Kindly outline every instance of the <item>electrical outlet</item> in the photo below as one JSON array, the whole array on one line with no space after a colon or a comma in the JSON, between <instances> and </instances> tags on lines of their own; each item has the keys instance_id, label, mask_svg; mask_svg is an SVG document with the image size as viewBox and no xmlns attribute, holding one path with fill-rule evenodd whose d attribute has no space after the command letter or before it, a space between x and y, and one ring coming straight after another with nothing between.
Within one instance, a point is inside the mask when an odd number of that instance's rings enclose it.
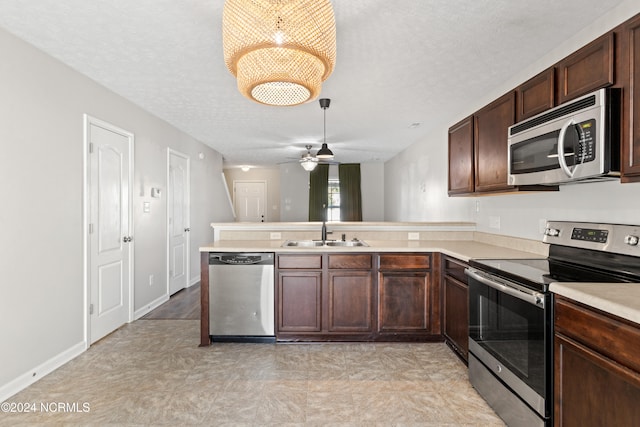
<instances>
[{"instance_id":1,"label":"electrical outlet","mask_svg":"<svg viewBox=\"0 0 640 427\"><path fill-rule=\"evenodd\" d=\"M281 233L279 232L271 232L270 235L270 239L273 240L281 240Z\"/></svg>"},{"instance_id":2,"label":"electrical outlet","mask_svg":"<svg viewBox=\"0 0 640 427\"><path fill-rule=\"evenodd\" d=\"M155 275L151 274L149 276L149 284L151 287L154 283L154 276Z\"/></svg>"},{"instance_id":3,"label":"electrical outlet","mask_svg":"<svg viewBox=\"0 0 640 427\"><path fill-rule=\"evenodd\" d=\"M420 233L418 232L409 232L408 235L408 240L419 240L420 238Z\"/></svg>"},{"instance_id":4,"label":"electrical outlet","mask_svg":"<svg viewBox=\"0 0 640 427\"><path fill-rule=\"evenodd\" d=\"M478 213L480 212L480 201L476 201L475 204L475 212Z\"/></svg>"}]
</instances>

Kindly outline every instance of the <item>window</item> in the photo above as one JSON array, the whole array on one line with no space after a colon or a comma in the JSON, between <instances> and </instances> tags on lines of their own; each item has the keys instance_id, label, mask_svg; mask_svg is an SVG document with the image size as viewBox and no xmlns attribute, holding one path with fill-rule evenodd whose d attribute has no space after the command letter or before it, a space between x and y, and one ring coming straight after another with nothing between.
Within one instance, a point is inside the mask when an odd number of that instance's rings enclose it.
<instances>
[{"instance_id":1,"label":"window","mask_svg":"<svg viewBox=\"0 0 640 427\"><path fill-rule=\"evenodd\" d=\"M329 179L328 184L328 196L327 217L327 221L340 221L340 187L338 179Z\"/></svg>"}]
</instances>

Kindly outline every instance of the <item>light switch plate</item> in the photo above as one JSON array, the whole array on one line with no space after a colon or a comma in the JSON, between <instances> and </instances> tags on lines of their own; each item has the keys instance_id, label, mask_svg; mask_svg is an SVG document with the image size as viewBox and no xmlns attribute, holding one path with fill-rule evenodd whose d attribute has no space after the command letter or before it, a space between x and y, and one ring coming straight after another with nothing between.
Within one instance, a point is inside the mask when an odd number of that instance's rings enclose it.
<instances>
[{"instance_id":1,"label":"light switch plate","mask_svg":"<svg viewBox=\"0 0 640 427\"><path fill-rule=\"evenodd\" d=\"M280 240L281 238L281 233L279 232L271 232L270 235L270 239L273 240Z\"/></svg>"},{"instance_id":2,"label":"light switch plate","mask_svg":"<svg viewBox=\"0 0 640 427\"><path fill-rule=\"evenodd\" d=\"M419 240L420 238L420 233L418 232L409 232L408 235L408 240Z\"/></svg>"}]
</instances>

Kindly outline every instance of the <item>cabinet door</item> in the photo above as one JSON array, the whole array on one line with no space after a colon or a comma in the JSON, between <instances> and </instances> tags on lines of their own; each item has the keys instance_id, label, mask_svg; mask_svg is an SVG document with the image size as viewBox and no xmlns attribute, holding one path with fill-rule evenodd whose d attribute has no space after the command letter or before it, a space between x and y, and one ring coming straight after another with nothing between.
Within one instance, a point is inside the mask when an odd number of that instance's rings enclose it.
<instances>
[{"instance_id":1,"label":"cabinet door","mask_svg":"<svg viewBox=\"0 0 640 427\"><path fill-rule=\"evenodd\" d=\"M474 171L473 116L470 116L449 129L448 136L448 195L454 195L474 193Z\"/></svg>"},{"instance_id":2,"label":"cabinet door","mask_svg":"<svg viewBox=\"0 0 640 427\"><path fill-rule=\"evenodd\" d=\"M278 332L321 332L322 294L322 272L286 271L279 271L278 276Z\"/></svg>"},{"instance_id":3,"label":"cabinet door","mask_svg":"<svg viewBox=\"0 0 640 427\"><path fill-rule=\"evenodd\" d=\"M640 374L624 367L585 346L557 333L554 338L555 363L554 372L554 425L559 426L628 426L637 425L640 418Z\"/></svg>"},{"instance_id":4,"label":"cabinet door","mask_svg":"<svg viewBox=\"0 0 640 427\"><path fill-rule=\"evenodd\" d=\"M558 102L560 104L603 87L614 85L614 33L610 32L587 45L558 63L557 68L558 72L559 88Z\"/></svg>"},{"instance_id":5,"label":"cabinet door","mask_svg":"<svg viewBox=\"0 0 640 427\"><path fill-rule=\"evenodd\" d=\"M554 106L555 80L555 70L553 67L536 76L518 87L517 92L517 104L516 121L520 121L546 111Z\"/></svg>"},{"instance_id":6,"label":"cabinet door","mask_svg":"<svg viewBox=\"0 0 640 427\"><path fill-rule=\"evenodd\" d=\"M448 276L444 276L443 285L443 310L444 334L451 345L455 347L462 357L467 361L468 355L468 286L464 283L452 278Z\"/></svg>"},{"instance_id":7,"label":"cabinet door","mask_svg":"<svg viewBox=\"0 0 640 427\"><path fill-rule=\"evenodd\" d=\"M507 184L508 173L507 154L507 129L515 122L515 92L510 92L487 106L475 114L474 127L475 136L474 140L475 160L475 192L494 191L502 191L514 188Z\"/></svg>"},{"instance_id":8,"label":"cabinet door","mask_svg":"<svg viewBox=\"0 0 640 427\"><path fill-rule=\"evenodd\" d=\"M429 272L423 271L381 271L379 277L378 328L379 332L405 332L428 331L430 326L429 321L429 289L430 285Z\"/></svg>"},{"instance_id":9,"label":"cabinet door","mask_svg":"<svg viewBox=\"0 0 640 427\"><path fill-rule=\"evenodd\" d=\"M328 327L328 332L373 332L373 317L372 313L373 295L373 276L371 271L343 271L337 270L329 272L328 291L329 296Z\"/></svg>"},{"instance_id":10,"label":"cabinet door","mask_svg":"<svg viewBox=\"0 0 640 427\"><path fill-rule=\"evenodd\" d=\"M622 33L624 50L622 57L628 59L625 65L629 65L629 100L625 103L625 107L629 109L628 115L629 119L628 129L629 135L628 139L623 139L621 166L623 181L636 181L640 180L640 17L629 22ZM621 67L623 71L626 68Z\"/></svg>"}]
</instances>

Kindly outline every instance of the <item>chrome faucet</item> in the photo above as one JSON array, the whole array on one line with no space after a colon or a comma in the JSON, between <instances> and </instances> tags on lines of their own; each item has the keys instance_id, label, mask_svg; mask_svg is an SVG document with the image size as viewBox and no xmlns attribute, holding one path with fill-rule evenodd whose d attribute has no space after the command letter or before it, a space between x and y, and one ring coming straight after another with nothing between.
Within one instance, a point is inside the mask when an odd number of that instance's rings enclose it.
<instances>
[{"instance_id":1,"label":"chrome faucet","mask_svg":"<svg viewBox=\"0 0 640 427\"><path fill-rule=\"evenodd\" d=\"M331 234L334 232L328 231L327 230L326 223L327 211L325 210L322 223L321 234L321 238L323 245L324 245L327 239L327 234ZM323 211L326 207L325 203L323 204Z\"/></svg>"}]
</instances>

